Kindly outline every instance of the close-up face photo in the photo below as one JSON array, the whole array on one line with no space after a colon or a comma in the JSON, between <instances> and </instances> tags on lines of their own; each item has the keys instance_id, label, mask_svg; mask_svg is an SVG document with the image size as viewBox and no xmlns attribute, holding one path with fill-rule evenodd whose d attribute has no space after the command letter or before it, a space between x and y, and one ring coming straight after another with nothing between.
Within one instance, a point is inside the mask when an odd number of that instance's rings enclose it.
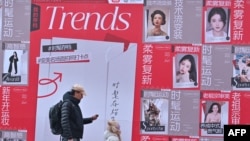
<instances>
[{"instance_id":1,"label":"close-up face photo","mask_svg":"<svg viewBox=\"0 0 250 141\"><path fill-rule=\"evenodd\" d=\"M212 109L214 113L215 112L218 112L218 106L216 105L214 105Z\"/></svg>"},{"instance_id":2,"label":"close-up face photo","mask_svg":"<svg viewBox=\"0 0 250 141\"><path fill-rule=\"evenodd\" d=\"M154 17L153 22L155 26L161 26L162 22L162 20L163 20L161 15L160 14L156 14Z\"/></svg>"},{"instance_id":3,"label":"close-up face photo","mask_svg":"<svg viewBox=\"0 0 250 141\"><path fill-rule=\"evenodd\" d=\"M190 71L191 66L191 62L190 61L186 59L187 60L183 60L180 64L180 72L181 74L185 74L189 71Z\"/></svg>"},{"instance_id":4,"label":"close-up face photo","mask_svg":"<svg viewBox=\"0 0 250 141\"><path fill-rule=\"evenodd\" d=\"M223 29L224 25L224 24L222 20L220 15L218 14L216 14L212 16L211 19L211 25L214 30L215 31L219 32Z\"/></svg>"}]
</instances>

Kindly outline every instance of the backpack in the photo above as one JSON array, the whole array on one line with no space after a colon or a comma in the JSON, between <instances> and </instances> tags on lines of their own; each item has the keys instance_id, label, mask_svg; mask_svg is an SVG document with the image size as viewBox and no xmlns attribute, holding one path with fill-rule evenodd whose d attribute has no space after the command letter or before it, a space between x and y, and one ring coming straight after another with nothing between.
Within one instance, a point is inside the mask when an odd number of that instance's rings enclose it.
<instances>
[{"instance_id":1,"label":"backpack","mask_svg":"<svg viewBox=\"0 0 250 141\"><path fill-rule=\"evenodd\" d=\"M59 102L58 102L54 105L50 107L49 112L49 119L51 132L55 135L59 135L62 134L61 119L61 109L63 102L61 99Z\"/></svg>"}]
</instances>

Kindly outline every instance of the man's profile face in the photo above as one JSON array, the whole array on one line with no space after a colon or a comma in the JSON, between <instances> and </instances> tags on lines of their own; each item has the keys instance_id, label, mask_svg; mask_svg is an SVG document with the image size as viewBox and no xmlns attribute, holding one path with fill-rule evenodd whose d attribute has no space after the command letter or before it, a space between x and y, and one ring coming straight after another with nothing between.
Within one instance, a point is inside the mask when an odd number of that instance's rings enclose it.
<instances>
[{"instance_id":1,"label":"man's profile face","mask_svg":"<svg viewBox=\"0 0 250 141\"><path fill-rule=\"evenodd\" d=\"M74 97L80 100L83 98L83 91L75 91Z\"/></svg>"}]
</instances>

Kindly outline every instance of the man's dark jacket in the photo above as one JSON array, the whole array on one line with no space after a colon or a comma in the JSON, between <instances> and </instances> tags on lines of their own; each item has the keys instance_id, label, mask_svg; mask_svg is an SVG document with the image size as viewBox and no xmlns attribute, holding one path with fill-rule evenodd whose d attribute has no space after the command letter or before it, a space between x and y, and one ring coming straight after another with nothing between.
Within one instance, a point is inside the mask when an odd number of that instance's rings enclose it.
<instances>
[{"instance_id":1,"label":"man's dark jacket","mask_svg":"<svg viewBox=\"0 0 250 141\"><path fill-rule=\"evenodd\" d=\"M77 138L82 138L83 136L84 128L84 124L92 123L92 118L83 118L81 110L79 106L80 100L79 100L74 97L73 98L73 94L70 90L63 95L63 100L65 101L62 106L61 115L61 123L63 131L62 136L63 137L68 139Z\"/></svg>"}]
</instances>

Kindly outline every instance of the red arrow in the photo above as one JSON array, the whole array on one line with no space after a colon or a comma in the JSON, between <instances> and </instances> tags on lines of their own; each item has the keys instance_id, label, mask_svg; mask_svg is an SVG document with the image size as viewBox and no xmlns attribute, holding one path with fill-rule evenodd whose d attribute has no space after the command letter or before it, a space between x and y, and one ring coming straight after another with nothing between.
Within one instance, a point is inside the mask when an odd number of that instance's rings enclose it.
<instances>
[{"instance_id":1,"label":"red arrow","mask_svg":"<svg viewBox=\"0 0 250 141\"><path fill-rule=\"evenodd\" d=\"M42 98L51 96L51 95L55 94L55 93L57 90L58 86L56 82L56 81L58 78L60 83L62 79L62 73L54 72L54 74L59 75L53 79L48 78L44 78L39 80L39 85L51 85L51 83L55 85L55 89L50 93L40 96L38 94L38 98Z\"/></svg>"}]
</instances>

